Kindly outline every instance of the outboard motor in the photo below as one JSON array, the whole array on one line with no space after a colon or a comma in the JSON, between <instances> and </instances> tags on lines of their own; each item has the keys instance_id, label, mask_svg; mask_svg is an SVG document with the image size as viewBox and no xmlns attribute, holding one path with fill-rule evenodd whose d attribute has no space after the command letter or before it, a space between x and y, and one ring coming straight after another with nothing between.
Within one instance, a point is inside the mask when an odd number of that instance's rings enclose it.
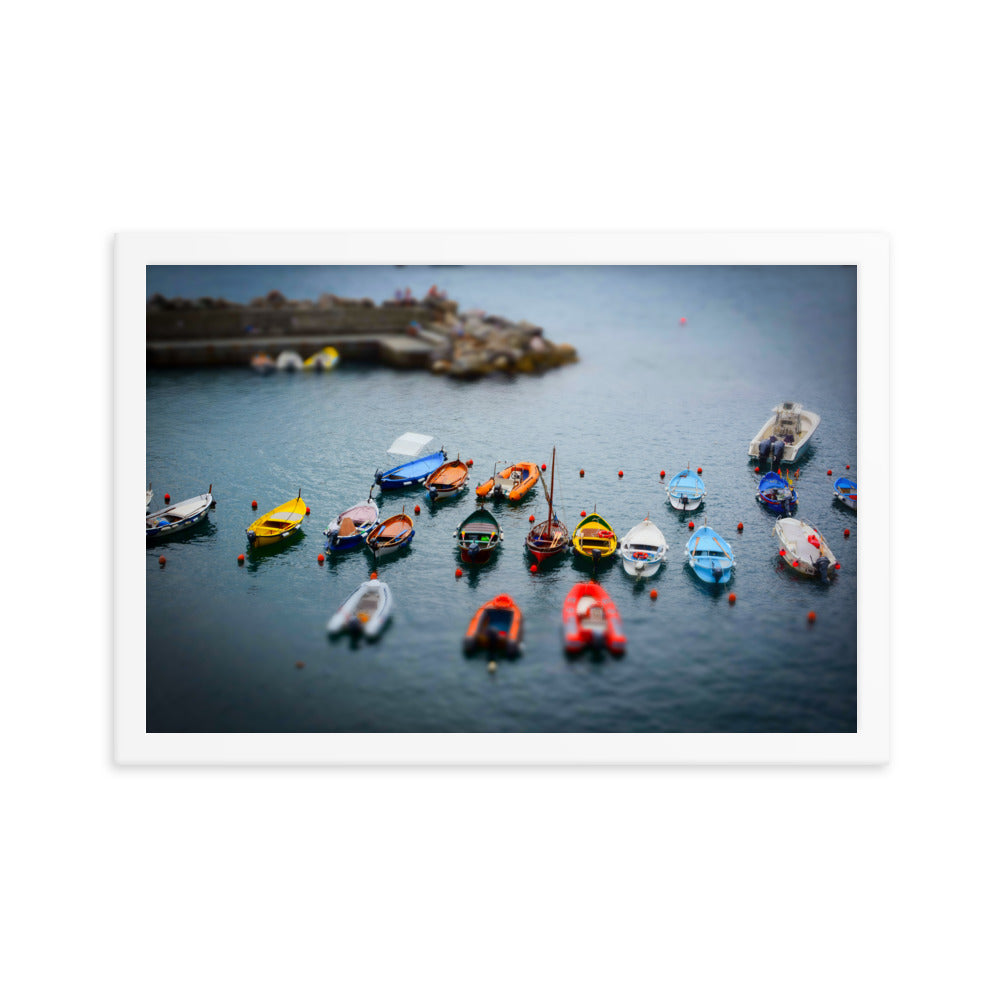
<instances>
[{"instance_id":1,"label":"outboard motor","mask_svg":"<svg viewBox=\"0 0 1000 1000\"><path fill-rule=\"evenodd\" d=\"M785 441L777 440L772 445L772 450L774 461L780 464L783 454L785 446Z\"/></svg>"},{"instance_id":2,"label":"outboard motor","mask_svg":"<svg viewBox=\"0 0 1000 1000\"><path fill-rule=\"evenodd\" d=\"M771 451L772 444L770 440L759 442L758 448L759 452L759 457L762 461L766 460Z\"/></svg>"},{"instance_id":3,"label":"outboard motor","mask_svg":"<svg viewBox=\"0 0 1000 1000\"><path fill-rule=\"evenodd\" d=\"M715 582L719 582L721 578L722 574L722 569L717 566L712 566L712 574L714 578Z\"/></svg>"},{"instance_id":4,"label":"outboard motor","mask_svg":"<svg viewBox=\"0 0 1000 1000\"><path fill-rule=\"evenodd\" d=\"M830 563L828 557L822 556L814 562L822 583L829 583L828 570Z\"/></svg>"},{"instance_id":5,"label":"outboard motor","mask_svg":"<svg viewBox=\"0 0 1000 1000\"><path fill-rule=\"evenodd\" d=\"M783 502L783 509L786 514L791 514L791 499L787 496Z\"/></svg>"}]
</instances>

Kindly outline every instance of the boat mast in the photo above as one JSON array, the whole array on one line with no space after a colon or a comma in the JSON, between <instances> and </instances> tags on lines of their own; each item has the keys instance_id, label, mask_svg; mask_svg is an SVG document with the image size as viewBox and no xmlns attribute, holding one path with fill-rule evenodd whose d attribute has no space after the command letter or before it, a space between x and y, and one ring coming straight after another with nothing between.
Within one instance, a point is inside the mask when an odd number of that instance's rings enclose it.
<instances>
[{"instance_id":1,"label":"boat mast","mask_svg":"<svg viewBox=\"0 0 1000 1000\"><path fill-rule=\"evenodd\" d=\"M548 499L549 503L548 508L547 535L551 538L552 532L553 501L554 485L555 448L555 447L553 447L552 460L552 468L550 478L550 488L548 492Z\"/></svg>"}]
</instances>

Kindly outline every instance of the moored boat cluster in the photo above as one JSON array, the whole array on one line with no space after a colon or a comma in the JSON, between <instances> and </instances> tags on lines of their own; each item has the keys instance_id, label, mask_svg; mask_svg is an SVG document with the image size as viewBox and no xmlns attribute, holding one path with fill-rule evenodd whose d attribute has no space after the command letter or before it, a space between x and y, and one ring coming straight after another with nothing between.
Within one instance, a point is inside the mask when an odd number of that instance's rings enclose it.
<instances>
[{"instance_id":1,"label":"moored boat cluster","mask_svg":"<svg viewBox=\"0 0 1000 1000\"><path fill-rule=\"evenodd\" d=\"M528 461L496 463L489 478L474 487L476 506L453 531L460 563L479 566L495 558L505 538L499 518L485 506L489 500L518 505L541 483L548 511L544 519L532 524L523 542L534 574L548 561L571 555L589 572L589 578L572 585L562 607L563 646L569 654L593 647L622 655L628 645L620 613L604 588L597 582L598 568L619 556L625 574L639 581L652 578L665 565L669 544L649 514L620 537L603 513L582 511L572 532L557 516L554 504L556 448L552 449L549 466ZM341 603L328 622L329 633L354 632L374 640L390 619L393 601L388 584L377 577L380 564L411 546L417 531L413 516L420 508L386 515L379 505L402 490L421 489L432 505L459 496L468 488L472 461L450 460L443 448L424 455L433 437L409 432L395 440L388 452L408 459L385 472L377 469L368 497L344 509L326 527L323 558L365 548L373 559L374 571ZM798 574L828 582L839 565L821 531L806 521L790 516L798 501L795 485L799 472L767 470L758 482L757 499L765 509L781 514L771 533L777 536L779 557ZM514 656L523 651L523 613L511 594L500 593L477 609L462 640L466 653L488 647L492 662L498 653ZM685 562L695 577L711 588L729 585L737 563L732 545L706 522L699 528L689 519ZM250 551L272 547L302 531L304 517L310 512L300 494L257 518L245 529ZM151 542L199 523L214 504L210 486L209 492L147 515L147 540ZM689 468L678 471L664 486L669 507L689 515L701 509L709 493L700 473ZM854 511L857 507L857 483L843 476L836 481L834 498ZM754 459L775 461L774 448L762 449L768 435L759 434L751 446ZM793 440L784 454L802 455L804 442ZM808 437L819 421L809 420ZM147 489L147 511L152 495L151 484ZM380 492L379 502L372 498L376 487Z\"/></svg>"}]
</instances>

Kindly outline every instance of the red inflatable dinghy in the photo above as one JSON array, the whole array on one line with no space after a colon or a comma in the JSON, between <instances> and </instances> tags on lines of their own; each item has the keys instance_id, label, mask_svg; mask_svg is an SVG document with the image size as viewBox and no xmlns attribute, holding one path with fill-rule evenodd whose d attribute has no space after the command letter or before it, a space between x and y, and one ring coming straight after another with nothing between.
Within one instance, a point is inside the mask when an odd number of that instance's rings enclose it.
<instances>
[{"instance_id":1,"label":"red inflatable dinghy","mask_svg":"<svg viewBox=\"0 0 1000 1000\"><path fill-rule=\"evenodd\" d=\"M605 646L613 653L625 652L626 640L618 611L608 595L595 581L573 585L563 604L564 642L567 652L578 652L587 646L601 647Z\"/></svg>"}]
</instances>

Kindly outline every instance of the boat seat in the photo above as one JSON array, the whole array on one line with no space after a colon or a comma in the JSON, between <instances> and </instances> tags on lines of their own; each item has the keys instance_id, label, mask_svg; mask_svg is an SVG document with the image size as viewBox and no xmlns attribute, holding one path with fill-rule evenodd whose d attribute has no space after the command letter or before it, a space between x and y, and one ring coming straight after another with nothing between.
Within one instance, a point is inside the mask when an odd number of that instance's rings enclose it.
<instances>
[{"instance_id":1,"label":"boat seat","mask_svg":"<svg viewBox=\"0 0 1000 1000\"><path fill-rule=\"evenodd\" d=\"M348 517L343 517L340 522L338 534L342 537L353 535L357 533L356 525L352 519Z\"/></svg>"}]
</instances>

